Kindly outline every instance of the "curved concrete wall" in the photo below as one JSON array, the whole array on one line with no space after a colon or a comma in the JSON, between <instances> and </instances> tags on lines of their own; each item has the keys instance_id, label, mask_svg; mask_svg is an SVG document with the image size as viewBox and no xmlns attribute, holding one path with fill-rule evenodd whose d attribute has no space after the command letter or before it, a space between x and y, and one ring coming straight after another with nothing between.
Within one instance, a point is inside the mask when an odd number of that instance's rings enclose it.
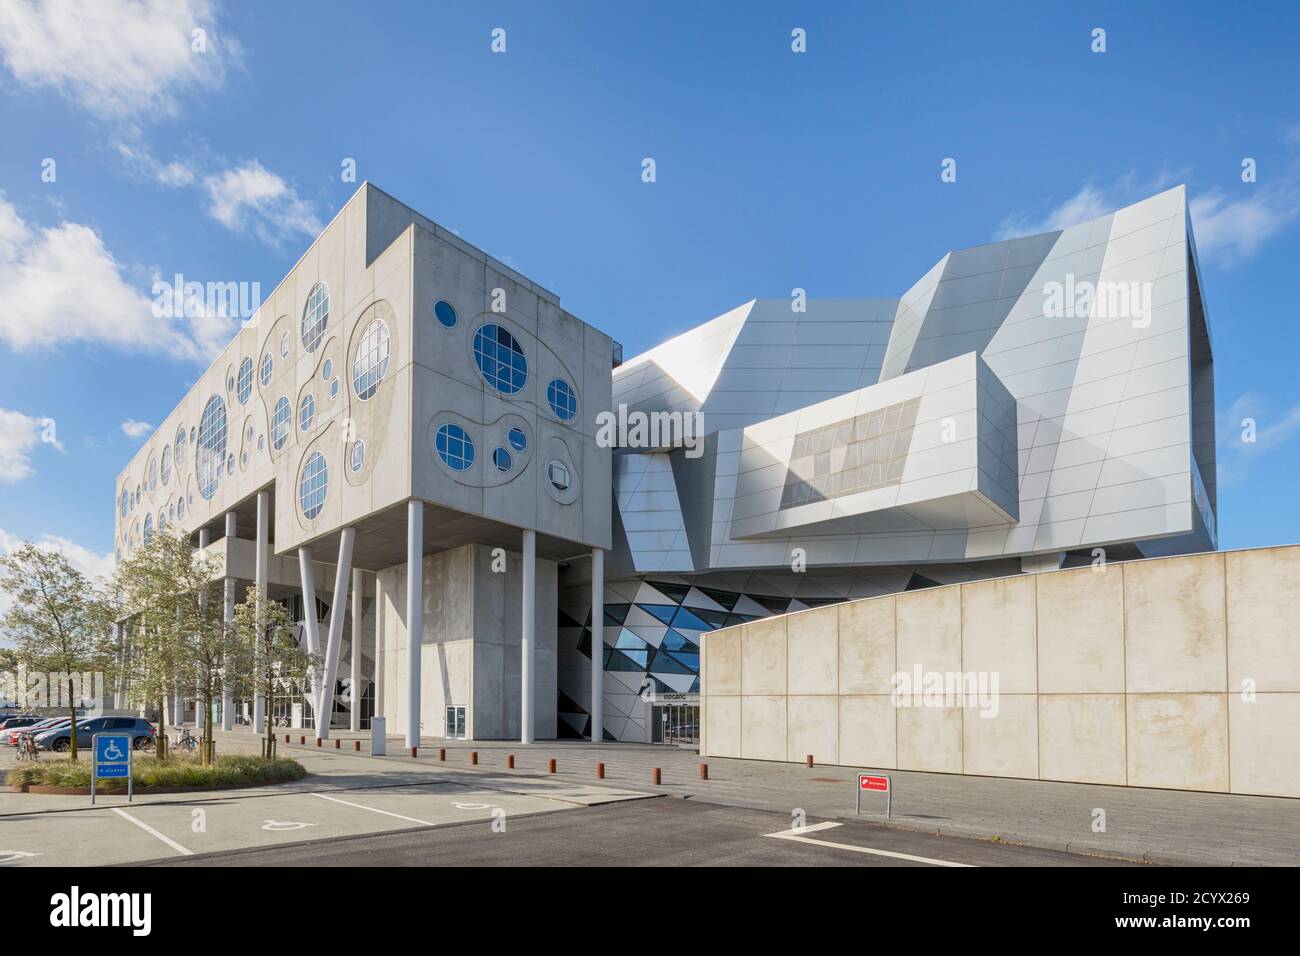
<instances>
[{"instance_id":1,"label":"curved concrete wall","mask_svg":"<svg viewBox=\"0 0 1300 956\"><path fill-rule=\"evenodd\" d=\"M810 753L822 764L1300 797L1300 546L1164 558L1004 578L866 599L757 621L705 635L702 650L702 755L800 762Z\"/></svg>"}]
</instances>

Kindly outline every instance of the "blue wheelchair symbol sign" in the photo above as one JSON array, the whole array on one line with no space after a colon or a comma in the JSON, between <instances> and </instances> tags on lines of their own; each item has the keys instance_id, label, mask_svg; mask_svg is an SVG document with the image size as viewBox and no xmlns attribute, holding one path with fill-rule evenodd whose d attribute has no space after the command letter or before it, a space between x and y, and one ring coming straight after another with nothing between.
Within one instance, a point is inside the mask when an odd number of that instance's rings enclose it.
<instances>
[{"instance_id":1,"label":"blue wheelchair symbol sign","mask_svg":"<svg viewBox=\"0 0 1300 956\"><path fill-rule=\"evenodd\" d=\"M125 777L129 774L130 742L129 737L122 735L95 735L96 776L101 778L110 777Z\"/></svg>"}]
</instances>

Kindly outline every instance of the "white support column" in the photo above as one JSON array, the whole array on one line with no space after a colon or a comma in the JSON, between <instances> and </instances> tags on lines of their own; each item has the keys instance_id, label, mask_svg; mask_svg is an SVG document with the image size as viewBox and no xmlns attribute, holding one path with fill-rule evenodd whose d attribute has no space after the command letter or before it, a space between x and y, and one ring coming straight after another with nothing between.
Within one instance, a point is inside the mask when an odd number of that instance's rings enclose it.
<instances>
[{"instance_id":1,"label":"white support column","mask_svg":"<svg viewBox=\"0 0 1300 956\"><path fill-rule=\"evenodd\" d=\"M343 626L346 615L352 552L355 539L355 528L346 527L340 530L339 547L333 594L331 600L330 622L324 668L317 705L316 734L317 739L329 739L335 685L340 654Z\"/></svg>"},{"instance_id":2,"label":"white support column","mask_svg":"<svg viewBox=\"0 0 1300 956\"><path fill-rule=\"evenodd\" d=\"M421 661L423 626L422 613L423 502L415 499L408 501L407 584L406 608L407 642L407 718L406 747L418 747L420 743L421 689Z\"/></svg>"},{"instance_id":3,"label":"white support column","mask_svg":"<svg viewBox=\"0 0 1300 956\"><path fill-rule=\"evenodd\" d=\"M233 700L229 683L223 679L221 712L222 716L222 729L228 731L233 730ZM235 580L228 575L224 580L225 621L233 623L235 603ZM225 537L232 540L236 535L236 514L231 510L225 514ZM229 571L229 539L226 548L226 564Z\"/></svg>"},{"instance_id":4,"label":"white support column","mask_svg":"<svg viewBox=\"0 0 1300 956\"><path fill-rule=\"evenodd\" d=\"M520 741L524 744L531 744L534 738L535 630L535 591L536 541L535 530L523 530L522 564L522 597L521 656Z\"/></svg>"},{"instance_id":5,"label":"white support column","mask_svg":"<svg viewBox=\"0 0 1300 956\"><path fill-rule=\"evenodd\" d=\"M316 595L311 548L300 547L298 551L303 605L303 625L308 654L314 658L321 653L319 634L319 627L316 614ZM313 664L308 675L308 691L314 713L319 703L319 671Z\"/></svg>"},{"instance_id":6,"label":"white support column","mask_svg":"<svg viewBox=\"0 0 1300 956\"><path fill-rule=\"evenodd\" d=\"M350 674L351 695L350 720L350 731L357 732L361 731L361 651L362 629L362 601L364 593L364 579L361 569L352 569L352 600Z\"/></svg>"},{"instance_id":7,"label":"white support column","mask_svg":"<svg viewBox=\"0 0 1300 956\"><path fill-rule=\"evenodd\" d=\"M265 602L268 583L269 538L269 491L260 491L257 496L255 565L255 582L261 602ZM265 724L267 702L262 694L256 694L254 702L254 729L257 734L264 734ZM258 613L260 624L261 614L261 604L259 604Z\"/></svg>"},{"instance_id":8,"label":"white support column","mask_svg":"<svg viewBox=\"0 0 1300 956\"><path fill-rule=\"evenodd\" d=\"M603 742L603 713L604 577L604 550L597 548L592 550L591 581L592 596L591 621L591 659L592 663L590 716L591 720L591 743L598 744Z\"/></svg>"}]
</instances>

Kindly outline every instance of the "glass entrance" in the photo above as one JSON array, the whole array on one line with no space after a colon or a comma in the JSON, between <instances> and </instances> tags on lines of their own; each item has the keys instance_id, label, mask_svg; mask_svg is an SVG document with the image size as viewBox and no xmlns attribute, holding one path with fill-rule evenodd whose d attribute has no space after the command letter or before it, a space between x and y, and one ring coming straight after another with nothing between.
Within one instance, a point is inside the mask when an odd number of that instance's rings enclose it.
<instances>
[{"instance_id":1,"label":"glass entrance","mask_svg":"<svg viewBox=\"0 0 1300 956\"><path fill-rule=\"evenodd\" d=\"M699 729L699 706L695 704L658 704L653 706L652 719L652 742L667 744L697 744Z\"/></svg>"}]
</instances>

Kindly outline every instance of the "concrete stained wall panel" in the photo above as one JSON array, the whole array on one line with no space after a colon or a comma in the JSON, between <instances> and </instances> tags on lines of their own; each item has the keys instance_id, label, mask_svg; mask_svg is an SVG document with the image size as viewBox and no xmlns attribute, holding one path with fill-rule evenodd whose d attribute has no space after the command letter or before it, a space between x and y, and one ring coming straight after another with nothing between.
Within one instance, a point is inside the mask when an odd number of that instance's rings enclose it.
<instances>
[{"instance_id":1,"label":"concrete stained wall panel","mask_svg":"<svg viewBox=\"0 0 1300 956\"><path fill-rule=\"evenodd\" d=\"M849 602L823 611L837 614L839 652L838 665L839 693L843 695L879 695L893 692L891 678L896 669L895 610L895 596L891 595L879 599Z\"/></svg>"},{"instance_id":2,"label":"concrete stained wall panel","mask_svg":"<svg viewBox=\"0 0 1300 956\"><path fill-rule=\"evenodd\" d=\"M1227 694L1130 694L1127 699L1128 781L1129 786L1218 791L1227 791L1229 782Z\"/></svg>"},{"instance_id":3,"label":"concrete stained wall panel","mask_svg":"<svg viewBox=\"0 0 1300 956\"><path fill-rule=\"evenodd\" d=\"M838 719L839 711L837 698L832 694L814 696L789 696L787 719L787 760L794 762L802 761L812 754L818 763L840 764Z\"/></svg>"},{"instance_id":4,"label":"concrete stained wall panel","mask_svg":"<svg viewBox=\"0 0 1300 956\"><path fill-rule=\"evenodd\" d=\"M963 772L969 774L1010 777L1035 778L1039 775L1037 695L1001 692L988 707L965 707L962 711Z\"/></svg>"},{"instance_id":5,"label":"concrete stained wall panel","mask_svg":"<svg viewBox=\"0 0 1300 956\"><path fill-rule=\"evenodd\" d=\"M1291 547L1235 552L1225 554L1228 603L1227 614L1228 691L1236 695L1243 690L1245 681L1252 681L1257 692L1300 691L1300 548Z\"/></svg>"},{"instance_id":6,"label":"concrete stained wall panel","mask_svg":"<svg viewBox=\"0 0 1300 956\"><path fill-rule=\"evenodd\" d=\"M898 768L950 773L963 773L962 710L956 707L916 707L899 707L897 711Z\"/></svg>"},{"instance_id":7,"label":"concrete stained wall panel","mask_svg":"<svg viewBox=\"0 0 1300 956\"><path fill-rule=\"evenodd\" d=\"M1044 779L1115 785L1124 785L1127 780L1126 752L1125 699L1123 694L1043 694L1038 697L1038 742L1039 778Z\"/></svg>"},{"instance_id":8,"label":"concrete stained wall panel","mask_svg":"<svg viewBox=\"0 0 1300 956\"><path fill-rule=\"evenodd\" d=\"M780 616L748 623L744 628L741 667L743 695L784 695L787 691L786 674L787 670L786 617Z\"/></svg>"},{"instance_id":9,"label":"concrete stained wall panel","mask_svg":"<svg viewBox=\"0 0 1300 956\"><path fill-rule=\"evenodd\" d=\"M710 695L739 695L741 691L741 661L744 626L708 633L703 636L702 653L707 663L707 686L703 682L703 668L702 673L702 690Z\"/></svg>"},{"instance_id":10,"label":"concrete stained wall panel","mask_svg":"<svg viewBox=\"0 0 1300 956\"><path fill-rule=\"evenodd\" d=\"M960 588L962 604L962 671L996 675L1000 694L1032 694L1037 692L1035 580L1031 575L965 585Z\"/></svg>"},{"instance_id":11,"label":"concrete stained wall panel","mask_svg":"<svg viewBox=\"0 0 1300 956\"><path fill-rule=\"evenodd\" d=\"M897 711L889 695L843 695L838 698L839 761L843 765L882 769L897 768Z\"/></svg>"},{"instance_id":12,"label":"concrete stained wall panel","mask_svg":"<svg viewBox=\"0 0 1300 956\"><path fill-rule=\"evenodd\" d=\"M835 695L838 690L838 609L832 607L801 612L787 628L787 692L791 695Z\"/></svg>"},{"instance_id":13,"label":"concrete stained wall panel","mask_svg":"<svg viewBox=\"0 0 1300 956\"><path fill-rule=\"evenodd\" d=\"M924 671L961 671L961 600L959 587L946 587L899 593L897 597L897 670L910 674L918 664Z\"/></svg>"},{"instance_id":14,"label":"concrete stained wall panel","mask_svg":"<svg viewBox=\"0 0 1300 956\"><path fill-rule=\"evenodd\" d=\"M709 698L704 709L705 731L708 747L707 751L702 750L700 754L719 757L741 757L741 737L742 729L741 698L737 696L716 696Z\"/></svg>"},{"instance_id":15,"label":"concrete stained wall panel","mask_svg":"<svg viewBox=\"0 0 1300 956\"><path fill-rule=\"evenodd\" d=\"M1244 700L1240 694L1228 694L1230 763L1232 792L1278 796L1300 796L1300 762L1295 759L1297 752L1297 729L1300 725L1300 693L1260 693L1252 700Z\"/></svg>"},{"instance_id":16,"label":"concrete stained wall panel","mask_svg":"<svg viewBox=\"0 0 1300 956\"><path fill-rule=\"evenodd\" d=\"M1224 692L1226 688L1226 641L1224 555L1213 553L1124 564L1126 632L1126 690L1130 693Z\"/></svg>"},{"instance_id":17,"label":"concrete stained wall panel","mask_svg":"<svg viewBox=\"0 0 1300 956\"><path fill-rule=\"evenodd\" d=\"M741 697L741 756L747 759L782 761L787 760L787 699L783 694Z\"/></svg>"},{"instance_id":18,"label":"concrete stained wall panel","mask_svg":"<svg viewBox=\"0 0 1300 956\"><path fill-rule=\"evenodd\" d=\"M1037 575L1037 627L1038 689L1041 694L1121 694L1124 690L1124 578L1122 567L1111 565L1100 571L1090 567Z\"/></svg>"}]
</instances>

